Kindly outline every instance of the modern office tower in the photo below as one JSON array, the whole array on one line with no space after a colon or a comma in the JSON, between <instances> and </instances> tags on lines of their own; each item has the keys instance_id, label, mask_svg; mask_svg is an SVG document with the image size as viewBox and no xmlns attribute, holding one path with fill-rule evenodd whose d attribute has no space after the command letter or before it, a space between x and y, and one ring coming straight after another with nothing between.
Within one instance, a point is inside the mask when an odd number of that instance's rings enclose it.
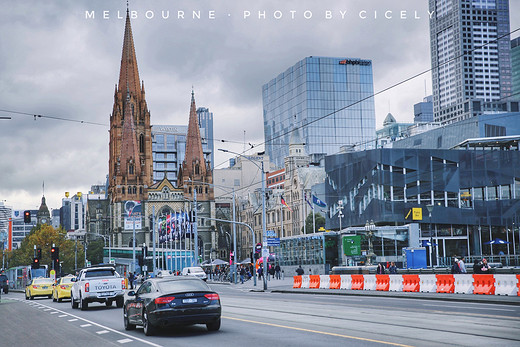
<instances>
[{"instance_id":1,"label":"modern office tower","mask_svg":"<svg viewBox=\"0 0 520 347\"><path fill-rule=\"evenodd\" d=\"M153 182L156 183L166 178L175 185L177 181L178 173L181 164L184 158L186 147L186 137L188 129L188 125L152 125L152 147L153 169ZM212 113L209 113L211 120L205 119L205 124L206 128L200 127L200 131L202 139L202 143L205 160L213 162L213 143L212 138L213 126ZM208 118L208 113L203 116ZM199 120L201 116L199 113ZM207 108L202 109L207 110Z\"/></svg>"},{"instance_id":2,"label":"modern office tower","mask_svg":"<svg viewBox=\"0 0 520 347\"><path fill-rule=\"evenodd\" d=\"M372 145L375 134L375 112L373 94L372 65L371 60L349 58L315 57L310 56L300 61L263 86L263 109L265 148L271 162L279 168L284 167L284 159L288 154L291 133L295 126L300 127L300 135L305 144L305 152L310 155L321 153L330 154L339 152L341 146L360 144Z\"/></svg>"},{"instance_id":3,"label":"modern office tower","mask_svg":"<svg viewBox=\"0 0 520 347\"><path fill-rule=\"evenodd\" d=\"M520 36L511 41L511 53L512 75L512 99L516 100L520 100Z\"/></svg>"},{"instance_id":4,"label":"modern office tower","mask_svg":"<svg viewBox=\"0 0 520 347\"><path fill-rule=\"evenodd\" d=\"M21 247L21 243L26 236L31 232L32 228L37 225L37 214L38 210L30 210L31 219L31 223L24 223L24 210L13 210L11 218L12 220L12 249L17 249Z\"/></svg>"},{"instance_id":5,"label":"modern office tower","mask_svg":"<svg viewBox=\"0 0 520 347\"><path fill-rule=\"evenodd\" d=\"M428 123L433 122L434 117L433 116L433 96L431 95L424 98L422 102L414 104L414 123Z\"/></svg>"},{"instance_id":6,"label":"modern office tower","mask_svg":"<svg viewBox=\"0 0 520 347\"><path fill-rule=\"evenodd\" d=\"M429 0L429 10L434 13L430 23L430 33L434 113L434 121L446 124L455 122L475 116L487 111L497 110L511 93L511 79L509 5L509 0Z\"/></svg>"},{"instance_id":7,"label":"modern office tower","mask_svg":"<svg viewBox=\"0 0 520 347\"><path fill-rule=\"evenodd\" d=\"M210 159L211 169L215 168L214 167L214 144L213 121L213 113L209 111L209 108L203 107L199 107L196 111L198 117L198 121L201 132L203 151L205 154L206 160ZM206 153L210 153L210 157L207 156Z\"/></svg>"}]
</instances>

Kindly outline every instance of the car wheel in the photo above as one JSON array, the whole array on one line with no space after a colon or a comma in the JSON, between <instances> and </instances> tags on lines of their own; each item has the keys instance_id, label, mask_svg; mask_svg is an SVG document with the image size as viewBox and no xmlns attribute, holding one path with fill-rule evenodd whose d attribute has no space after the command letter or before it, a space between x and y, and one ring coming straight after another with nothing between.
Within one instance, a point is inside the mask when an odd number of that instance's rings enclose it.
<instances>
[{"instance_id":1,"label":"car wheel","mask_svg":"<svg viewBox=\"0 0 520 347\"><path fill-rule=\"evenodd\" d=\"M117 308L122 308L124 304L124 297L117 297L116 300L116 304Z\"/></svg>"},{"instance_id":2,"label":"car wheel","mask_svg":"<svg viewBox=\"0 0 520 347\"><path fill-rule=\"evenodd\" d=\"M136 327L136 325L129 322L129 320L126 309L124 309L124 324L125 330L134 330Z\"/></svg>"},{"instance_id":3,"label":"car wheel","mask_svg":"<svg viewBox=\"0 0 520 347\"><path fill-rule=\"evenodd\" d=\"M28 300L29 299L26 291L25 293L25 300Z\"/></svg>"},{"instance_id":4,"label":"car wheel","mask_svg":"<svg viewBox=\"0 0 520 347\"><path fill-rule=\"evenodd\" d=\"M112 305L112 300L107 300L105 303L106 307L111 307Z\"/></svg>"},{"instance_id":5,"label":"car wheel","mask_svg":"<svg viewBox=\"0 0 520 347\"><path fill-rule=\"evenodd\" d=\"M84 299L81 298L81 295L80 298L80 308L83 312L84 311L88 309L88 302Z\"/></svg>"},{"instance_id":6,"label":"car wheel","mask_svg":"<svg viewBox=\"0 0 520 347\"><path fill-rule=\"evenodd\" d=\"M154 334L156 328L150 323L148 318L148 314L146 310L144 310L143 313L143 329L146 336L150 336Z\"/></svg>"},{"instance_id":7,"label":"car wheel","mask_svg":"<svg viewBox=\"0 0 520 347\"><path fill-rule=\"evenodd\" d=\"M62 298L58 298L57 300L58 302L62 302Z\"/></svg>"},{"instance_id":8,"label":"car wheel","mask_svg":"<svg viewBox=\"0 0 520 347\"><path fill-rule=\"evenodd\" d=\"M220 328L221 324L221 320L219 317L219 319L213 322L209 323L206 324L208 331L218 331Z\"/></svg>"},{"instance_id":9,"label":"car wheel","mask_svg":"<svg viewBox=\"0 0 520 347\"><path fill-rule=\"evenodd\" d=\"M47 298L52 298L52 294L47 296L49 297Z\"/></svg>"},{"instance_id":10,"label":"car wheel","mask_svg":"<svg viewBox=\"0 0 520 347\"><path fill-rule=\"evenodd\" d=\"M78 303L76 302L75 301L72 295L71 296L71 305L72 309L77 309L78 307Z\"/></svg>"}]
</instances>

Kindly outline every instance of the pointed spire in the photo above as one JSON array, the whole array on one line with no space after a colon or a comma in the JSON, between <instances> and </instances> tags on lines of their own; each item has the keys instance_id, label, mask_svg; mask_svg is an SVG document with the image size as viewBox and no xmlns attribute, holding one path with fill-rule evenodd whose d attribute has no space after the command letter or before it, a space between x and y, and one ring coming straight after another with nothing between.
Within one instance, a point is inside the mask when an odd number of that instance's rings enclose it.
<instances>
[{"instance_id":1,"label":"pointed spire","mask_svg":"<svg viewBox=\"0 0 520 347\"><path fill-rule=\"evenodd\" d=\"M141 91L140 86L140 81L134 44L128 7L127 8L127 12L123 45L119 79L119 85L118 83L119 92L122 92L122 88L129 86L130 93L135 97L140 98Z\"/></svg>"},{"instance_id":2,"label":"pointed spire","mask_svg":"<svg viewBox=\"0 0 520 347\"><path fill-rule=\"evenodd\" d=\"M183 169L187 171L191 177L193 173L193 163L198 161L199 165L200 174L204 175L206 171L206 165L203 153L202 143L198 121L198 117L196 111L196 107L195 103L194 92L192 88L191 102L189 120L187 136L186 142L185 165L183 165Z\"/></svg>"},{"instance_id":3,"label":"pointed spire","mask_svg":"<svg viewBox=\"0 0 520 347\"><path fill-rule=\"evenodd\" d=\"M139 176L140 174L141 168L139 160L139 155L135 128L134 123L133 110L129 88L127 92L125 107L123 115L124 117L124 121L122 131L122 138L120 162L121 166L120 170L125 176L132 173L129 169L130 165L133 165L133 174Z\"/></svg>"}]
</instances>

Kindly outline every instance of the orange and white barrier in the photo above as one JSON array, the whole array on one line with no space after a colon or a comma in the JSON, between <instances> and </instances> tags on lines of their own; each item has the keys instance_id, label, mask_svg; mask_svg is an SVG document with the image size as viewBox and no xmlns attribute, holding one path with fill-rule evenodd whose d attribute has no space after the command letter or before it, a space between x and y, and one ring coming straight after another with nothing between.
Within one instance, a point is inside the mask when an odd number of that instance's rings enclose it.
<instances>
[{"instance_id":1,"label":"orange and white barrier","mask_svg":"<svg viewBox=\"0 0 520 347\"><path fill-rule=\"evenodd\" d=\"M389 275L381 274L377 274L376 277L376 290L379 291L389 291L390 283L390 277Z\"/></svg>"},{"instance_id":2,"label":"orange and white barrier","mask_svg":"<svg viewBox=\"0 0 520 347\"><path fill-rule=\"evenodd\" d=\"M310 283L309 288L313 289L317 289L320 288L320 275L309 275L310 279Z\"/></svg>"},{"instance_id":3,"label":"orange and white barrier","mask_svg":"<svg viewBox=\"0 0 520 347\"><path fill-rule=\"evenodd\" d=\"M454 292L457 293L468 294L472 294L473 292L473 283L474 279L473 276L465 274L454 274L455 284L455 288Z\"/></svg>"},{"instance_id":4,"label":"orange and white barrier","mask_svg":"<svg viewBox=\"0 0 520 347\"><path fill-rule=\"evenodd\" d=\"M364 284L364 277L363 275L359 275L355 274L357 275L351 275L352 279L352 283L351 288L353 290L363 290Z\"/></svg>"},{"instance_id":5,"label":"orange and white barrier","mask_svg":"<svg viewBox=\"0 0 520 347\"><path fill-rule=\"evenodd\" d=\"M520 296L520 275L516 275L517 279L517 286L518 288L517 295Z\"/></svg>"},{"instance_id":6,"label":"orange and white barrier","mask_svg":"<svg viewBox=\"0 0 520 347\"><path fill-rule=\"evenodd\" d=\"M495 295L495 279L493 275L491 274L475 274L473 275L474 279L474 287L473 294Z\"/></svg>"},{"instance_id":7,"label":"orange and white barrier","mask_svg":"<svg viewBox=\"0 0 520 347\"><path fill-rule=\"evenodd\" d=\"M403 288L402 290L406 292L419 292L420 288L420 280L419 275L410 274L407 274L403 275Z\"/></svg>"},{"instance_id":8,"label":"orange and white barrier","mask_svg":"<svg viewBox=\"0 0 520 347\"><path fill-rule=\"evenodd\" d=\"M293 288L301 288L302 282L302 276L294 276L294 281Z\"/></svg>"},{"instance_id":9,"label":"orange and white barrier","mask_svg":"<svg viewBox=\"0 0 520 347\"><path fill-rule=\"evenodd\" d=\"M495 281L495 295L509 295L516 296L518 292L518 281L515 275L510 275L505 274L501 275L494 275Z\"/></svg>"},{"instance_id":10,"label":"orange and white barrier","mask_svg":"<svg viewBox=\"0 0 520 347\"><path fill-rule=\"evenodd\" d=\"M389 291L402 291L403 287L403 275L392 274L394 275L389 275L390 278L390 282Z\"/></svg>"},{"instance_id":11,"label":"orange and white barrier","mask_svg":"<svg viewBox=\"0 0 520 347\"><path fill-rule=\"evenodd\" d=\"M454 293L455 289L455 280L453 275L451 274L438 274L436 275L437 281L437 292L440 293Z\"/></svg>"},{"instance_id":12,"label":"orange and white barrier","mask_svg":"<svg viewBox=\"0 0 520 347\"><path fill-rule=\"evenodd\" d=\"M368 275L363 275L364 281L363 290L376 290L376 275L370 275L366 274Z\"/></svg>"},{"instance_id":13,"label":"orange and white barrier","mask_svg":"<svg viewBox=\"0 0 520 347\"><path fill-rule=\"evenodd\" d=\"M351 275L340 275L341 281L340 289L351 289L352 282Z\"/></svg>"},{"instance_id":14,"label":"orange and white barrier","mask_svg":"<svg viewBox=\"0 0 520 347\"><path fill-rule=\"evenodd\" d=\"M302 275L302 283L301 288L309 288L310 286L310 279L309 275Z\"/></svg>"},{"instance_id":15,"label":"orange and white barrier","mask_svg":"<svg viewBox=\"0 0 520 347\"><path fill-rule=\"evenodd\" d=\"M319 278L319 288L322 289L329 289L330 287L330 275L320 275Z\"/></svg>"},{"instance_id":16,"label":"orange and white barrier","mask_svg":"<svg viewBox=\"0 0 520 347\"><path fill-rule=\"evenodd\" d=\"M435 275L433 274L421 274L419 275L420 281L420 291L423 292L437 292L437 279Z\"/></svg>"},{"instance_id":17,"label":"orange and white barrier","mask_svg":"<svg viewBox=\"0 0 520 347\"><path fill-rule=\"evenodd\" d=\"M329 276L330 280L330 283L329 288L332 289L340 289L341 285L341 276L339 275L331 275Z\"/></svg>"}]
</instances>

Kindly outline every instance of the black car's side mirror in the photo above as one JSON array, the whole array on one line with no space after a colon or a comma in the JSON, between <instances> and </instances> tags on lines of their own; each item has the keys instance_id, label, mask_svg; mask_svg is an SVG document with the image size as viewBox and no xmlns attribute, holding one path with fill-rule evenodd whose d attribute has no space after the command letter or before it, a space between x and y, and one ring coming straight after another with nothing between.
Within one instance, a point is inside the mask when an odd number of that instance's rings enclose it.
<instances>
[{"instance_id":1,"label":"black car's side mirror","mask_svg":"<svg viewBox=\"0 0 520 347\"><path fill-rule=\"evenodd\" d=\"M126 294L129 296L136 296L136 295L135 291L131 291Z\"/></svg>"}]
</instances>

